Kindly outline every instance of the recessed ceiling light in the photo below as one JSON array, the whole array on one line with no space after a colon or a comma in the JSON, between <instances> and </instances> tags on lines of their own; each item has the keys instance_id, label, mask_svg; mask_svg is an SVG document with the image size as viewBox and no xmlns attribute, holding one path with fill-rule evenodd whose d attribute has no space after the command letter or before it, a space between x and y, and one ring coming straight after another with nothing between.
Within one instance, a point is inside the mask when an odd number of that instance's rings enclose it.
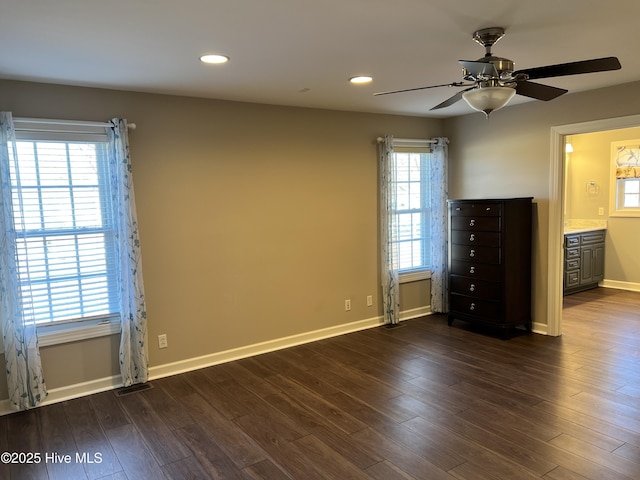
<instances>
[{"instance_id":1,"label":"recessed ceiling light","mask_svg":"<svg viewBox=\"0 0 640 480\"><path fill-rule=\"evenodd\" d=\"M214 64L221 64L225 63L229 61L229 57L223 55L217 54L206 54L208 55L203 55L199 58L203 63Z\"/></svg>"},{"instance_id":2,"label":"recessed ceiling light","mask_svg":"<svg viewBox=\"0 0 640 480\"><path fill-rule=\"evenodd\" d=\"M354 84L364 84L372 82L373 78L370 76L362 75L360 76L356 76L349 79L350 82Z\"/></svg>"}]
</instances>

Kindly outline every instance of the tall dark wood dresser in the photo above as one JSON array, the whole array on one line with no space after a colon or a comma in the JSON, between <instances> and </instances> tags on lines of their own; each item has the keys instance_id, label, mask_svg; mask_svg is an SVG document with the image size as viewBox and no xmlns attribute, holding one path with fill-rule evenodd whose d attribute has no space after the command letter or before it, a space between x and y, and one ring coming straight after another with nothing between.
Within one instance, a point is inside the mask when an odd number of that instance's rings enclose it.
<instances>
[{"instance_id":1,"label":"tall dark wood dresser","mask_svg":"<svg viewBox=\"0 0 640 480\"><path fill-rule=\"evenodd\" d=\"M532 197L525 198L461 200L449 200L449 290L450 310L448 320L450 326L455 319L495 328L505 339L516 326L524 326L527 331L531 331L531 289Z\"/></svg>"}]
</instances>

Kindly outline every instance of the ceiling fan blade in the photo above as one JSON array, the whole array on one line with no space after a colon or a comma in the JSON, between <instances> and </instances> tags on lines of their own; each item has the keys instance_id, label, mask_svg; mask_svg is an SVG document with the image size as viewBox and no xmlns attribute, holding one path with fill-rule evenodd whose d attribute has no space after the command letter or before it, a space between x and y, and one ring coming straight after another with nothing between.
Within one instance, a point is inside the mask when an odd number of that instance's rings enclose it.
<instances>
[{"instance_id":1,"label":"ceiling fan blade","mask_svg":"<svg viewBox=\"0 0 640 480\"><path fill-rule=\"evenodd\" d=\"M568 90L532 82L526 81L518 81L515 89L517 94L525 96L539 100L548 101L567 93Z\"/></svg>"},{"instance_id":2,"label":"ceiling fan blade","mask_svg":"<svg viewBox=\"0 0 640 480\"><path fill-rule=\"evenodd\" d=\"M513 72L512 77L522 74L526 74L528 79L537 79L563 76L598 72L605 71L617 70L621 68L619 60L615 57L606 57L602 58L546 66L520 70Z\"/></svg>"},{"instance_id":3,"label":"ceiling fan blade","mask_svg":"<svg viewBox=\"0 0 640 480\"><path fill-rule=\"evenodd\" d=\"M441 87L454 87L467 86L462 82L452 82L452 83L436 85L426 86L407 89L397 90L391 91L379 92L372 94L375 96L379 96L391 94L408 92Z\"/></svg>"},{"instance_id":4,"label":"ceiling fan blade","mask_svg":"<svg viewBox=\"0 0 640 480\"><path fill-rule=\"evenodd\" d=\"M488 62L475 61L459 60L459 63L471 74L476 78L480 76L487 76L493 78L498 77L498 73L495 67L492 63Z\"/></svg>"},{"instance_id":5,"label":"ceiling fan blade","mask_svg":"<svg viewBox=\"0 0 640 480\"><path fill-rule=\"evenodd\" d=\"M463 98L463 93L464 93L477 87L474 85L469 88L460 91L451 97L439 104L431 108L430 110L434 110L447 107L457 102Z\"/></svg>"}]
</instances>

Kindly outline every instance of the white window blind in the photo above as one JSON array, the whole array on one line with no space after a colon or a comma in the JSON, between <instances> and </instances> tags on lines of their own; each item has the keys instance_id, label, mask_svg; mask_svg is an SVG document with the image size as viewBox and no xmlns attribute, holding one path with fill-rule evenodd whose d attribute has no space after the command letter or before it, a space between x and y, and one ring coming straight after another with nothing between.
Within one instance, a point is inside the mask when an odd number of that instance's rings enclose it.
<instances>
[{"instance_id":1,"label":"white window blind","mask_svg":"<svg viewBox=\"0 0 640 480\"><path fill-rule=\"evenodd\" d=\"M396 197L395 227L392 233L392 241L396 242L397 259L395 259L398 270L401 274L427 270L430 266L430 233L429 229L430 187L429 171L430 143L419 141L394 141Z\"/></svg>"},{"instance_id":2,"label":"white window blind","mask_svg":"<svg viewBox=\"0 0 640 480\"><path fill-rule=\"evenodd\" d=\"M15 228L18 232L18 268L24 295L23 309L31 314L39 327L65 324L79 321L107 319L118 316L116 278L114 212L110 190L107 154L107 139L104 124L56 122L43 122L30 119L15 119L16 141L10 148L17 161L11 163L11 173Z\"/></svg>"}]
</instances>

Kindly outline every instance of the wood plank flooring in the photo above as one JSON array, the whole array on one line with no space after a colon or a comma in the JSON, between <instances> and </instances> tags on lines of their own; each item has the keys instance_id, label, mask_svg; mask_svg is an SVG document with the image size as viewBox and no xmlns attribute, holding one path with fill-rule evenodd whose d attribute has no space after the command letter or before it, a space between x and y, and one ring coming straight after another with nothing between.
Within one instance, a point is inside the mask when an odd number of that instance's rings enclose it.
<instances>
[{"instance_id":1,"label":"wood plank flooring","mask_svg":"<svg viewBox=\"0 0 640 480\"><path fill-rule=\"evenodd\" d=\"M399 329L377 328L154 381L152 389L122 397L107 392L0 418L0 451L40 454L40 464L0 464L0 479L23 479L360 479L579 480L590 479L627 480L640 478L640 294L608 289L598 289L565 297L564 336L556 338L524 333L506 341L458 322L448 328L446 317L435 315L405 322Z\"/></svg>"}]
</instances>

